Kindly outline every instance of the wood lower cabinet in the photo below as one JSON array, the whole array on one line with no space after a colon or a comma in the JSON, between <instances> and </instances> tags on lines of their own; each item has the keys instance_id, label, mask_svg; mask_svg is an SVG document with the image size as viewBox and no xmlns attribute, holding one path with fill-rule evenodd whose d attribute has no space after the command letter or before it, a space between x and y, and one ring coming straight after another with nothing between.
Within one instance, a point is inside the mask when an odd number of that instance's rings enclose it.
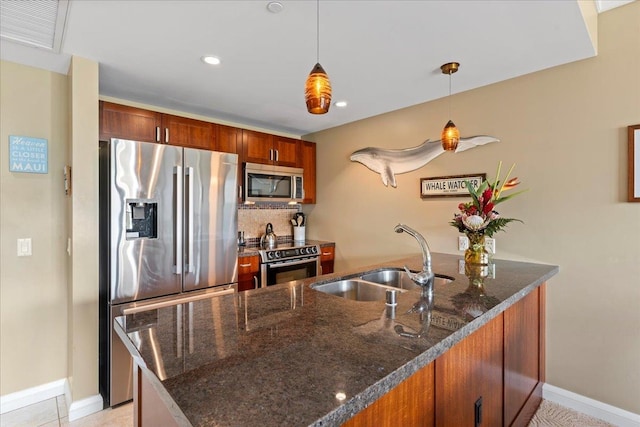
<instances>
[{"instance_id":1,"label":"wood lower cabinet","mask_svg":"<svg viewBox=\"0 0 640 427\"><path fill-rule=\"evenodd\" d=\"M435 361L436 415L436 427L461 426L478 426L489 427L502 425L502 373L503 351L502 347L503 317L500 315L454 346Z\"/></svg>"},{"instance_id":2,"label":"wood lower cabinet","mask_svg":"<svg viewBox=\"0 0 640 427\"><path fill-rule=\"evenodd\" d=\"M434 364L433 362L415 373L368 407L342 425L342 427L395 427L399 426L406 427L434 427L435 417L434 402L435 398L434 381Z\"/></svg>"},{"instance_id":3,"label":"wood lower cabinet","mask_svg":"<svg viewBox=\"0 0 640 427\"><path fill-rule=\"evenodd\" d=\"M329 274L334 272L335 247L336 246L321 246L320 249L321 274Z\"/></svg>"},{"instance_id":4,"label":"wood lower cabinet","mask_svg":"<svg viewBox=\"0 0 640 427\"><path fill-rule=\"evenodd\" d=\"M545 307L546 285L543 284L504 312L458 343L433 362L422 369L345 423L342 427L417 426L434 426L439 427L460 426L483 427L506 426L527 426L541 402L542 385L545 379ZM416 398L422 393L424 400Z\"/></svg>"},{"instance_id":5,"label":"wood lower cabinet","mask_svg":"<svg viewBox=\"0 0 640 427\"><path fill-rule=\"evenodd\" d=\"M175 419L145 373L135 362L133 365L133 385L134 389L133 404L134 410L133 423L134 427L154 426L177 427L180 425Z\"/></svg>"},{"instance_id":6,"label":"wood lower cabinet","mask_svg":"<svg viewBox=\"0 0 640 427\"><path fill-rule=\"evenodd\" d=\"M545 380L545 345L544 304L546 287L543 285L522 299L521 301L504 312L504 426L526 426L542 400L542 386Z\"/></svg>"},{"instance_id":7,"label":"wood lower cabinet","mask_svg":"<svg viewBox=\"0 0 640 427\"><path fill-rule=\"evenodd\" d=\"M257 288L260 286L259 279L260 274L259 265L259 255L253 255L251 256L238 257L238 292Z\"/></svg>"}]
</instances>

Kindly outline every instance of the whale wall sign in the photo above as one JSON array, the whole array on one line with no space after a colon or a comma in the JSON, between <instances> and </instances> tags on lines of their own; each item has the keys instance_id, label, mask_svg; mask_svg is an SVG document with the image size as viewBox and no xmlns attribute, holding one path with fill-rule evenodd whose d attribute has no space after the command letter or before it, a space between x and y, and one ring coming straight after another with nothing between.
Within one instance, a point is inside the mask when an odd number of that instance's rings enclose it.
<instances>
[{"instance_id":1,"label":"whale wall sign","mask_svg":"<svg viewBox=\"0 0 640 427\"><path fill-rule=\"evenodd\" d=\"M396 189L397 185L395 175L410 172L419 169L438 156L445 152L439 140L431 142L427 139L424 143L418 146L404 149L386 149L371 147L364 148L356 151L349 157L351 161L358 162L380 175L383 183L386 186L390 185ZM495 137L484 135L479 135L466 138L461 138L455 151L456 153L487 144L501 141Z\"/></svg>"}]
</instances>

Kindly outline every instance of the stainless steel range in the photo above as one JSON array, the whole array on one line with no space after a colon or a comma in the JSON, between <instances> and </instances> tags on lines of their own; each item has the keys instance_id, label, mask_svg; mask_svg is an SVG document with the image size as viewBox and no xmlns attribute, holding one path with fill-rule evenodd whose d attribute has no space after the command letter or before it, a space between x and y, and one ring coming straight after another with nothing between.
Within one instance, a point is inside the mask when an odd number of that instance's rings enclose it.
<instances>
[{"instance_id":1,"label":"stainless steel range","mask_svg":"<svg viewBox=\"0 0 640 427\"><path fill-rule=\"evenodd\" d=\"M320 257L320 250L319 245L291 243L272 249L265 249L259 250L260 257L261 287L264 287L280 283L312 277L321 274Z\"/></svg>"}]
</instances>

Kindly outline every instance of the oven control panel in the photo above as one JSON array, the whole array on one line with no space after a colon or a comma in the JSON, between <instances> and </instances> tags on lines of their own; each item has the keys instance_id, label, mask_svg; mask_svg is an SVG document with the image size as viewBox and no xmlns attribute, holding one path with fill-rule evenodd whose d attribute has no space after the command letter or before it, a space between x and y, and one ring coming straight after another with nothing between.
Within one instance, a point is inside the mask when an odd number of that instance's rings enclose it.
<instances>
[{"instance_id":1,"label":"oven control panel","mask_svg":"<svg viewBox=\"0 0 640 427\"><path fill-rule=\"evenodd\" d=\"M320 252L318 245L309 245L311 246L306 246L282 248L265 250L260 250L261 260L264 263L301 258L318 257Z\"/></svg>"}]
</instances>

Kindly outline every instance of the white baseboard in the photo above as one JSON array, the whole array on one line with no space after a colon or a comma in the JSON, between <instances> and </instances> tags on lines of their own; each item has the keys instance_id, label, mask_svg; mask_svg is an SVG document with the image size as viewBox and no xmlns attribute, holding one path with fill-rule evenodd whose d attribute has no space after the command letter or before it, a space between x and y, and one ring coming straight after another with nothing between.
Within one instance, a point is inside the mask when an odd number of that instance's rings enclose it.
<instances>
[{"instance_id":1,"label":"white baseboard","mask_svg":"<svg viewBox=\"0 0 640 427\"><path fill-rule=\"evenodd\" d=\"M68 409L68 413L69 421L71 422L84 417L103 410L103 401L102 397L98 394L78 401L73 402L69 405Z\"/></svg>"},{"instance_id":2,"label":"white baseboard","mask_svg":"<svg viewBox=\"0 0 640 427\"><path fill-rule=\"evenodd\" d=\"M552 402L610 423L620 427L640 427L640 415L601 402L546 383L543 386L543 398Z\"/></svg>"},{"instance_id":3,"label":"white baseboard","mask_svg":"<svg viewBox=\"0 0 640 427\"><path fill-rule=\"evenodd\" d=\"M0 396L0 414L2 414L53 398L64 394L66 398L69 421L73 421L99 411L103 410L103 399L99 394L72 403L69 383L67 379L62 379L56 381L2 396Z\"/></svg>"},{"instance_id":4,"label":"white baseboard","mask_svg":"<svg viewBox=\"0 0 640 427\"><path fill-rule=\"evenodd\" d=\"M67 381L66 379L61 379L49 383L5 395L0 397L0 415L8 412L53 398L64 394Z\"/></svg>"}]
</instances>

